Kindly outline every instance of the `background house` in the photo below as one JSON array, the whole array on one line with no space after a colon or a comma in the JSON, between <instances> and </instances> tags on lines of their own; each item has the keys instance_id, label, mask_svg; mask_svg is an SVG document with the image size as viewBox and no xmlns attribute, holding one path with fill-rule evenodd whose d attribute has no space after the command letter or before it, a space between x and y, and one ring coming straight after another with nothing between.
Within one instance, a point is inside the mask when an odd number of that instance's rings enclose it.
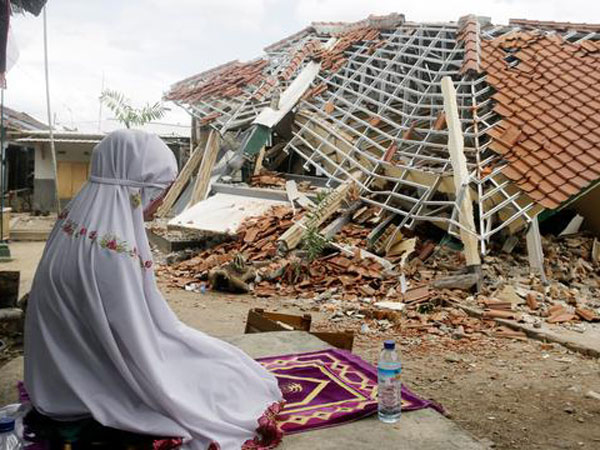
<instances>
[{"instance_id":1,"label":"background house","mask_svg":"<svg viewBox=\"0 0 600 450\"><path fill-rule=\"evenodd\" d=\"M44 213L54 211L55 189L49 131L47 126L25 114L6 109L13 119L7 127L8 137L5 192L29 189L31 198L31 210ZM86 133L74 131L54 131L54 137L57 161L58 184L60 203L65 203L75 196L79 190L88 179L92 152L95 145L105 137L106 132ZM189 137L171 133L159 135L175 154L179 165L189 150Z\"/></svg>"},{"instance_id":2,"label":"background house","mask_svg":"<svg viewBox=\"0 0 600 450\"><path fill-rule=\"evenodd\" d=\"M31 196L34 187L35 153L33 145L26 143L19 143L14 141L9 137L5 150L4 185L4 193L11 193L9 200L12 206L16 206L15 201L18 196L22 201L17 202L19 208L24 206L31 209ZM3 107L3 123L8 136L11 136L17 132L24 132L43 131L48 130L48 126L35 118L23 112L19 112L6 107Z\"/></svg>"}]
</instances>

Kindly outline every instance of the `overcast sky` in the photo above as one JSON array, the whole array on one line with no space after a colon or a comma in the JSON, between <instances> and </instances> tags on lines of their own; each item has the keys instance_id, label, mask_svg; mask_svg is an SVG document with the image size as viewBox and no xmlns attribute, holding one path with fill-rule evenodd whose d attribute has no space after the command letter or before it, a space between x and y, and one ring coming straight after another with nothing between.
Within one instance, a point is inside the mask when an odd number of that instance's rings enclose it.
<instances>
[{"instance_id":1,"label":"overcast sky","mask_svg":"<svg viewBox=\"0 0 600 450\"><path fill-rule=\"evenodd\" d=\"M263 47L301 29L312 21L352 21L361 19L371 14L404 13L409 21L453 21L468 13L491 16L494 23L506 23L511 18L600 23L600 1L594 0L428 0L405 2L397 0L94 0L49 0L47 6L52 107L58 123L84 130L98 129L99 106L98 101L104 75L105 87L121 91L138 104L157 101L171 84L181 79L233 59L247 60L259 56ZM16 65L8 74L8 87L5 96L7 106L30 113L46 122L43 62L43 17L17 15L12 18L12 28L21 55ZM172 110L164 121L188 125L188 115L172 104ZM110 119L110 113L104 109L103 118ZM102 126L109 128L110 121Z\"/></svg>"}]
</instances>

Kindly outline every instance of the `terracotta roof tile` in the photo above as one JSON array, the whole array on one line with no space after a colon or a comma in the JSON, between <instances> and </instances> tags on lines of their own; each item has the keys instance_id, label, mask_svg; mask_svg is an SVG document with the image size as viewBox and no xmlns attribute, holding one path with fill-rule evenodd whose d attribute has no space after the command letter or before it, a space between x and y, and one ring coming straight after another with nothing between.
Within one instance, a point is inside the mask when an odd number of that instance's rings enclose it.
<instances>
[{"instance_id":1,"label":"terracotta roof tile","mask_svg":"<svg viewBox=\"0 0 600 450\"><path fill-rule=\"evenodd\" d=\"M563 165L566 164L567 164L574 160L574 158L566 152L561 152L555 155L557 160L558 159Z\"/></svg>"},{"instance_id":2,"label":"terracotta roof tile","mask_svg":"<svg viewBox=\"0 0 600 450\"><path fill-rule=\"evenodd\" d=\"M263 70L268 64L267 59L259 59L246 63L242 63L235 61L215 69L187 79L174 85L166 96L166 100L175 100L187 103L192 103L214 97L219 98L234 97L243 93L245 88L249 87L253 89L258 88L258 84L262 82L263 78Z\"/></svg>"},{"instance_id":3,"label":"terracotta roof tile","mask_svg":"<svg viewBox=\"0 0 600 450\"><path fill-rule=\"evenodd\" d=\"M566 147L565 151L571 155L571 156L576 157L579 155L580 155L584 152L576 146L574 145L570 145Z\"/></svg>"},{"instance_id":4,"label":"terracotta roof tile","mask_svg":"<svg viewBox=\"0 0 600 450\"><path fill-rule=\"evenodd\" d=\"M570 180L574 185L580 189L582 189L588 185L589 185L589 181L579 176L576 176Z\"/></svg>"},{"instance_id":5,"label":"terracotta roof tile","mask_svg":"<svg viewBox=\"0 0 600 450\"><path fill-rule=\"evenodd\" d=\"M551 140L560 135L551 128L547 126L544 126L540 131L540 133L546 137L546 138Z\"/></svg>"},{"instance_id":6,"label":"terracotta roof tile","mask_svg":"<svg viewBox=\"0 0 600 450\"><path fill-rule=\"evenodd\" d=\"M558 170L556 175L558 176L560 180L559 183L565 181L563 180L568 180L577 175L568 167L564 166L559 169Z\"/></svg>"},{"instance_id":7,"label":"terracotta roof tile","mask_svg":"<svg viewBox=\"0 0 600 450\"><path fill-rule=\"evenodd\" d=\"M580 173L586 170L586 167L579 162L578 163L577 159L575 159L570 162L569 166L574 172L579 173Z\"/></svg>"},{"instance_id":8,"label":"terracotta roof tile","mask_svg":"<svg viewBox=\"0 0 600 450\"><path fill-rule=\"evenodd\" d=\"M553 173L553 170L546 164L541 164L533 168L536 172L540 174L541 176L546 177L552 173Z\"/></svg>"},{"instance_id":9,"label":"terracotta roof tile","mask_svg":"<svg viewBox=\"0 0 600 450\"><path fill-rule=\"evenodd\" d=\"M584 105L579 108L579 110L580 112L588 117L593 117L593 116L598 114L598 112L591 108L585 105Z\"/></svg>"},{"instance_id":10,"label":"terracotta roof tile","mask_svg":"<svg viewBox=\"0 0 600 450\"><path fill-rule=\"evenodd\" d=\"M559 204L567 200L568 200L569 196L566 195L558 190L551 191L553 192L548 193L548 198L550 198L554 203Z\"/></svg>"},{"instance_id":11,"label":"terracotta roof tile","mask_svg":"<svg viewBox=\"0 0 600 450\"><path fill-rule=\"evenodd\" d=\"M555 121L549 124L550 128L559 134L560 134L568 130L568 127L563 124L560 120L556 121Z\"/></svg>"},{"instance_id":12,"label":"terracotta roof tile","mask_svg":"<svg viewBox=\"0 0 600 450\"><path fill-rule=\"evenodd\" d=\"M532 168L537 166L541 164L541 160L536 157L535 157L533 153L530 153L525 156L522 159Z\"/></svg>"},{"instance_id":13,"label":"terracotta roof tile","mask_svg":"<svg viewBox=\"0 0 600 450\"><path fill-rule=\"evenodd\" d=\"M481 72L480 65L480 60L481 60L479 23L476 16L472 15L460 17L458 22L459 26L457 37L458 42L462 43L464 50L464 54L463 63L460 70L461 74L469 73L476 74Z\"/></svg>"},{"instance_id":14,"label":"terracotta roof tile","mask_svg":"<svg viewBox=\"0 0 600 450\"><path fill-rule=\"evenodd\" d=\"M580 189L570 181L568 183L559 185L558 190L569 197L570 197L578 193Z\"/></svg>"},{"instance_id":15,"label":"terracotta roof tile","mask_svg":"<svg viewBox=\"0 0 600 450\"><path fill-rule=\"evenodd\" d=\"M556 187L552 184L546 180L542 180L538 185L539 190L545 194L550 194L550 193L555 191Z\"/></svg>"},{"instance_id":16,"label":"terracotta roof tile","mask_svg":"<svg viewBox=\"0 0 600 450\"><path fill-rule=\"evenodd\" d=\"M596 180L598 178L598 174L597 173L589 169L581 172L580 171L580 176L585 179L591 182Z\"/></svg>"},{"instance_id":17,"label":"terracotta roof tile","mask_svg":"<svg viewBox=\"0 0 600 450\"><path fill-rule=\"evenodd\" d=\"M503 170L503 174L512 180L516 180L520 178L521 178L521 174L515 170L516 169L512 166L508 166Z\"/></svg>"},{"instance_id":18,"label":"terracotta roof tile","mask_svg":"<svg viewBox=\"0 0 600 450\"><path fill-rule=\"evenodd\" d=\"M587 166L593 166L596 162L596 160L590 156L585 153L583 153L579 155L574 158L581 163Z\"/></svg>"},{"instance_id":19,"label":"terracotta roof tile","mask_svg":"<svg viewBox=\"0 0 600 450\"><path fill-rule=\"evenodd\" d=\"M530 139L531 139L536 143L542 145L544 145L548 140L543 134L539 133L535 133L531 135L530 134Z\"/></svg>"},{"instance_id":20,"label":"terracotta roof tile","mask_svg":"<svg viewBox=\"0 0 600 450\"><path fill-rule=\"evenodd\" d=\"M547 199L547 196L537 189L530 192L528 192L529 197L530 197L535 201L541 204Z\"/></svg>"},{"instance_id":21,"label":"terracotta roof tile","mask_svg":"<svg viewBox=\"0 0 600 450\"><path fill-rule=\"evenodd\" d=\"M547 176L546 180L554 186L557 187L564 183L565 182L564 178L559 175L560 171L560 168L559 171L557 171L548 176Z\"/></svg>"},{"instance_id":22,"label":"terracotta roof tile","mask_svg":"<svg viewBox=\"0 0 600 450\"><path fill-rule=\"evenodd\" d=\"M520 184L520 188L527 193L535 190L536 188L536 186L528 181L521 181Z\"/></svg>"},{"instance_id":23,"label":"terracotta roof tile","mask_svg":"<svg viewBox=\"0 0 600 450\"><path fill-rule=\"evenodd\" d=\"M541 148L535 153L539 156L538 157L544 161L547 159L552 157L552 154L548 152L542 148Z\"/></svg>"},{"instance_id":24,"label":"terracotta roof tile","mask_svg":"<svg viewBox=\"0 0 600 450\"><path fill-rule=\"evenodd\" d=\"M538 32L518 31L492 40L482 40L481 49L482 68L487 74L487 81L496 91L492 98L497 103L494 109L504 120L497 124L503 131L500 135L490 130L491 148L495 149L494 142L503 142L502 153L509 164L504 170L513 181L544 207L554 208L594 180L600 177L600 57L600 43L584 40L576 44L567 42L559 35L549 35ZM514 124L521 123L519 136L512 146L508 134L507 118ZM597 27L600 31L600 25L547 23L542 26L561 27ZM516 63L507 66L505 59L508 54L505 49L509 49ZM518 25L527 28L535 28L539 22L524 21ZM527 167L531 168L530 173L525 172Z\"/></svg>"}]
</instances>

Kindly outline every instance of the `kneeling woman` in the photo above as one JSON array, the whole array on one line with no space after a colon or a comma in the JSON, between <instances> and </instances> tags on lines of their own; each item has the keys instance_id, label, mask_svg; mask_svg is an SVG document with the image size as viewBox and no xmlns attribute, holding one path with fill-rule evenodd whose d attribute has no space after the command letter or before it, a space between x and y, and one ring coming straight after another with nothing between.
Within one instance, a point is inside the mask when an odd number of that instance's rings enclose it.
<instances>
[{"instance_id":1,"label":"kneeling woman","mask_svg":"<svg viewBox=\"0 0 600 450\"><path fill-rule=\"evenodd\" d=\"M26 321L25 348L25 385L34 407L41 413L57 420L73 420L90 416L105 426L156 436L182 437L186 443L183 448L198 450L210 449L272 448L277 442L262 442L256 433L259 418L262 426L273 426L271 420L282 397L275 378L239 349L188 327L179 321L158 291L152 267L152 258L144 227L144 219L158 204L177 173L176 161L171 151L158 137L139 131L124 130L110 134L93 150L91 178L61 214L47 244L31 290Z\"/></svg>"}]
</instances>

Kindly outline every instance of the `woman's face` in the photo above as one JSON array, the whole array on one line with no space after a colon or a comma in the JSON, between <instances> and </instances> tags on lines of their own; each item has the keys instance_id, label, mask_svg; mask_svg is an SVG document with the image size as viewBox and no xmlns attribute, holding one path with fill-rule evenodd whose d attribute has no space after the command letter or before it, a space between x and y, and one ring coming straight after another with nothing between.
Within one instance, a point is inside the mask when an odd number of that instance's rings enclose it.
<instances>
[{"instance_id":1,"label":"woman's face","mask_svg":"<svg viewBox=\"0 0 600 450\"><path fill-rule=\"evenodd\" d=\"M166 195L170 189L172 184L164 190L159 196L151 200L147 207L143 211L144 220L149 221L153 220L157 210L162 204Z\"/></svg>"}]
</instances>

